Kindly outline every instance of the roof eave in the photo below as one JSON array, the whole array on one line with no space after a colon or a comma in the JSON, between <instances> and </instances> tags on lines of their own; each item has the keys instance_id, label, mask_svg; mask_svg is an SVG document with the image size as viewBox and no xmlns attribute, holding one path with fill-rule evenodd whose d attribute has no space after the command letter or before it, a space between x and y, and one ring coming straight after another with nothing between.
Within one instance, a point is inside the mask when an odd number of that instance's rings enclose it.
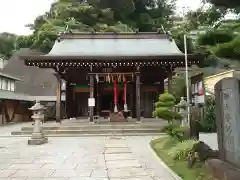
<instances>
[{"instance_id":1,"label":"roof eave","mask_svg":"<svg viewBox=\"0 0 240 180\"><path fill-rule=\"evenodd\" d=\"M98 62L101 61L121 60L135 60L133 61L142 60L184 60L185 58L184 54L180 54L178 55L175 54L171 55L157 55L150 56L152 55L144 56L70 56L62 55L64 56L58 55L50 55L52 56L44 55L45 56L39 55L41 56L35 55L22 56L20 57L26 61L69 61L73 60L77 61L80 60L84 60L88 61L90 60L92 61L97 60ZM204 59L205 56L200 54L188 54L188 60L192 61L193 60L200 60Z\"/></svg>"}]
</instances>

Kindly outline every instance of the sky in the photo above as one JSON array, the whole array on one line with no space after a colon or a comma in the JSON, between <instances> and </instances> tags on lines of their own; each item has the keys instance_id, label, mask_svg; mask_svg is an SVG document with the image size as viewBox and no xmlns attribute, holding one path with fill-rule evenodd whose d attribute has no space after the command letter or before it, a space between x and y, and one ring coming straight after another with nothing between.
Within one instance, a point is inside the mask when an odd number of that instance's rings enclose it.
<instances>
[{"instance_id":1,"label":"sky","mask_svg":"<svg viewBox=\"0 0 240 180\"><path fill-rule=\"evenodd\" d=\"M56 0L0 0L0 32L7 32L16 34L21 35L26 35L31 33L31 31L24 25L33 23L35 18L49 10L51 3L55 1ZM177 0L177 10L178 12L182 12L183 7L187 7L190 9L196 9L200 4L200 0Z\"/></svg>"}]
</instances>

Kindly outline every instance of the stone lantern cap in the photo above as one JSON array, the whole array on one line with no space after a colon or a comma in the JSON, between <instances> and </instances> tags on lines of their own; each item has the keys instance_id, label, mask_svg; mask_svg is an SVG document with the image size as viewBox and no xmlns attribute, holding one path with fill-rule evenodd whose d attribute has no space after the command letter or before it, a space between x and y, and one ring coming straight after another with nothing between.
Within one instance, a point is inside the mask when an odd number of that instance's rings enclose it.
<instances>
[{"instance_id":1,"label":"stone lantern cap","mask_svg":"<svg viewBox=\"0 0 240 180\"><path fill-rule=\"evenodd\" d=\"M30 108L29 109L29 110L36 111L42 111L46 109L43 105L40 104L40 101L36 100L35 102L37 102Z\"/></svg>"},{"instance_id":2,"label":"stone lantern cap","mask_svg":"<svg viewBox=\"0 0 240 180\"><path fill-rule=\"evenodd\" d=\"M181 99L179 103L180 104L175 105L175 107L182 108L188 107L188 103L187 102L184 98L185 97L181 97ZM190 106L190 105L189 104L189 106Z\"/></svg>"}]
</instances>

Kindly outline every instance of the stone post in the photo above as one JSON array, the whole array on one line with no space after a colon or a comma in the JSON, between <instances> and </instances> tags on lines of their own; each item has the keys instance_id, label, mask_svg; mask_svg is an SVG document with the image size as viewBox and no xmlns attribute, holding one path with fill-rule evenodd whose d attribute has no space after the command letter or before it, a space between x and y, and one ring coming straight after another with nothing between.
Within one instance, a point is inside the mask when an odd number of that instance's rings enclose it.
<instances>
[{"instance_id":1,"label":"stone post","mask_svg":"<svg viewBox=\"0 0 240 180\"><path fill-rule=\"evenodd\" d=\"M35 105L28 109L32 111L33 111L32 119L33 119L35 123L34 124L33 132L31 137L32 138L28 140L28 145L39 145L47 143L48 141L47 137L45 137L41 129L41 122L44 118L44 113L45 107L41 105L39 101L36 101Z\"/></svg>"},{"instance_id":2,"label":"stone post","mask_svg":"<svg viewBox=\"0 0 240 180\"><path fill-rule=\"evenodd\" d=\"M188 105L187 101L183 98L185 97L181 97L181 101L179 102L180 103L175 106L180 109L179 112L183 118L182 118L181 122L181 126L183 127L188 125L187 116L187 109Z\"/></svg>"},{"instance_id":3,"label":"stone post","mask_svg":"<svg viewBox=\"0 0 240 180\"><path fill-rule=\"evenodd\" d=\"M172 76L172 72L169 72L168 77L168 93L172 93L172 80L173 82Z\"/></svg>"}]
</instances>

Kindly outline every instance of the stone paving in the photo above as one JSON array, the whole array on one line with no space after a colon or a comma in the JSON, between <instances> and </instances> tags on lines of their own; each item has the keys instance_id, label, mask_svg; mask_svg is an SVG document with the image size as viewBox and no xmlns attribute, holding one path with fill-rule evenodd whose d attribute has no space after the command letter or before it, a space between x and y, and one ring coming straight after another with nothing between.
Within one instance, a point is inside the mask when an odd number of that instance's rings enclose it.
<instances>
[{"instance_id":1,"label":"stone paving","mask_svg":"<svg viewBox=\"0 0 240 180\"><path fill-rule=\"evenodd\" d=\"M153 137L63 137L49 138L49 143L39 146L27 146L27 137L18 137L8 138L2 137L0 140L0 180L174 180L169 171L163 167L160 163L154 156L150 149L149 142Z\"/></svg>"}]
</instances>

